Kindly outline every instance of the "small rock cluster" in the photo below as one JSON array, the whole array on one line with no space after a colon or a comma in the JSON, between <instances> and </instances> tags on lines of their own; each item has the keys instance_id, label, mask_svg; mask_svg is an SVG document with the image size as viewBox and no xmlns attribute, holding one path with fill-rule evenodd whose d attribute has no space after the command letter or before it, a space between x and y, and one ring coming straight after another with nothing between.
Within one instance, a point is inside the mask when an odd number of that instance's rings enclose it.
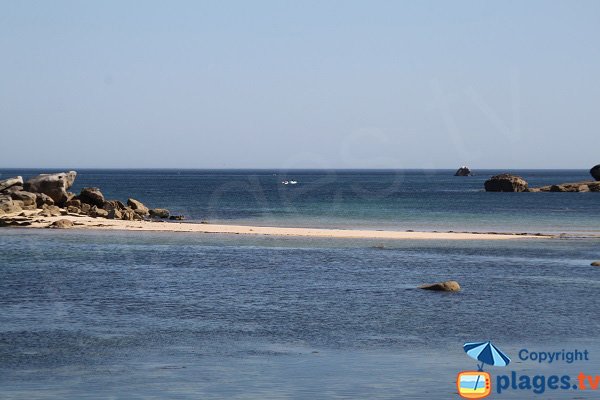
<instances>
[{"instance_id":1,"label":"small rock cluster","mask_svg":"<svg viewBox=\"0 0 600 400\"><path fill-rule=\"evenodd\" d=\"M589 171L596 181L587 181L549 185L536 188L530 188L527 181L520 176L509 174L502 174L494 176L487 180L484 184L485 190L489 192L600 192L600 165L597 165Z\"/></svg>"},{"instance_id":2,"label":"small rock cluster","mask_svg":"<svg viewBox=\"0 0 600 400\"><path fill-rule=\"evenodd\" d=\"M17 213L23 210L40 210L36 215L50 217L71 214L83 215L110 219L129 220L140 220L152 218L165 219L183 219L183 216L171 216L168 210L160 208L150 209L136 199L129 198L126 205L118 200L106 200L99 188L90 187L82 189L79 195L67 191L74 183L77 173L73 171L60 173L39 175L24 182L21 176L14 177L0 181L0 215Z\"/></svg>"}]
</instances>

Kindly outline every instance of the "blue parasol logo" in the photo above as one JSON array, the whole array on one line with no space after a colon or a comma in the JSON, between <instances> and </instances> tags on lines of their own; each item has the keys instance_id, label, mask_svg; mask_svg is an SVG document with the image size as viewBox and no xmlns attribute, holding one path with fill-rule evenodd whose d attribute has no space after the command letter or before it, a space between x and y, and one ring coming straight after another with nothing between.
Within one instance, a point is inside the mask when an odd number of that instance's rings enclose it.
<instances>
[{"instance_id":1,"label":"blue parasol logo","mask_svg":"<svg viewBox=\"0 0 600 400\"><path fill-rule=\"evenodd\" d=\"M481 362L481 365L478 364L478 370L483 372L483 365L486 364L493 366L506 366L511 362L510 358L489 341L485 342L479 342L465 343L463 347L464 351L472 358Z\"/></svg>"}]
</instances>

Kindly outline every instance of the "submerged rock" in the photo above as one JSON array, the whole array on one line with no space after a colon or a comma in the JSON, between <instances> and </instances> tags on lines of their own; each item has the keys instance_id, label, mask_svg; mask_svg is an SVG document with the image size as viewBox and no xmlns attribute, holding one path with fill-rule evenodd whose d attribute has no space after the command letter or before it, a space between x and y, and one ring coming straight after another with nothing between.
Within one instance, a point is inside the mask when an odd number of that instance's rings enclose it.
<instances>
[{"instance_id":1,"label":"submerged rock","mask_svg":"<svg viewBox=\"0 0 600 400\"><path fill-rule=\"evenodd\" d=\"M419 288L424 290L441 291L456 292L461 290L461 288L458 282L454 281L443 281L445 282L441 282L432 284L428 284L420 286Z\"/></svg>"},{"instance_id":2,"label":"submerged rock","mask_svg":"<svg viewBox=\"0 0 600 400\"><path fill-rule=\"evenodd\" d=\"M471 170L466 166L463 166L459 168L454 175L455 176L471 176L473 175Z\"/></svg>"},{"instance_id":3,"label":"submerged rock","mask_svg":"<svg viewBox=\"0 0 600 400\"><path fill-rule=\"evenodd\" d=\"M489 192L521 192L528 191L528 183L522 177L510 174L501 174L493 176L484 183L485 190Z\"/></svg>"},{"instance_id":4,"label":"submerged rock","mask_svg":"<svg viewBox=\"0 0 600 400\"><path fill-rule=\"evenodd\" d=\"M73 184L77 174L75 171L66 172L51 174L42 174L30 179L24 183L24 190L34 193L42 193L52 198L55 204L62 206L69 198L67 191Z\"/></svg>"}]
</instances>

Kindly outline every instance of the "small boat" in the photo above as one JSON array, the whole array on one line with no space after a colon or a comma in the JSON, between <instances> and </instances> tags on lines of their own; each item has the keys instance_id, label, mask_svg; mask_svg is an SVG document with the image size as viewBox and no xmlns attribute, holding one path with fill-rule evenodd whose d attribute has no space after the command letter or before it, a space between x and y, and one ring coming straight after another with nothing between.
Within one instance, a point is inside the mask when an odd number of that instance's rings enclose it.
<instances>
[{"instance_id":1,"label":"small boat","mask_svg":"<svg viewBox=\"0 0 600 400\"><path fill-rule=\"evenodd\" d=\"M287 185L291 182L287 181L282 181L281 183L285 185Z\"/></svg>"},{"instance_id":2,"label":"small boat","mask_svg":"<svg viewBox=\"0 0 600 400\"><path fill-rule=\"evenodd\" d=\"M297 181L293 180L289 181L289 183L293 185L297 184Z\"/></svg>"}]
</instances>

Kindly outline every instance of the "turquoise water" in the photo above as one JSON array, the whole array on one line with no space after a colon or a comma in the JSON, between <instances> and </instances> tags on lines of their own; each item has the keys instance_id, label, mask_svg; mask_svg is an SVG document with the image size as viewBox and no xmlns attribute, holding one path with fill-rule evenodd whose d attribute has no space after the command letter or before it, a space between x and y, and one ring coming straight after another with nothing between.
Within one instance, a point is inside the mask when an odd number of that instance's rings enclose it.
<instances>
[{"instance_id":1,"label":"turquoise water","mask_svg":"<svg viewBox=\"0 0 600 400\"><path fill-rule=\"evenodd\" d=\"M485 367L494 377L500 374L568 374L574 377L581 371L595 375L600 372L599 313L600 270L589 263L600 258L599 238L492 241L408 241L257 237L176 233L60 231L7 228L0 231L0 397L20 399L51 398L181 398L324 399L328 398L431 399L457 398L455 381L458 371L476 369L476 363L462 351L463 342L491 340L514 360L507 368ZM272 173L117 171L110 172L82 171L77 185L99 185L109 197L135 196L153 206L164 206L198 219L235 222L275 222L279 224L362 226L408 228L408 215L414 213L410 227L438 227L434 222L457 228L493 226L504 220L525 231L557 226L573 232L598 229L595 194L498 194L478 192L483 176L465 180L440 174L406 173L400 189L386 192L395 178L389 172L346 175L337 183L324 184L327 173L294 173L298 186L284 189ZM517 359L520 348L549 351L578 348L590 350L590 361L549 365ZM493 394L492 398L598 398L597 392L553 390L543 396L517 391ZM455 278L464 289L459 293L434 293L416 289L420 284ZM529 179L568 181L585 178L578 172L564 171Z\"/></svg>"}]
</instances>

